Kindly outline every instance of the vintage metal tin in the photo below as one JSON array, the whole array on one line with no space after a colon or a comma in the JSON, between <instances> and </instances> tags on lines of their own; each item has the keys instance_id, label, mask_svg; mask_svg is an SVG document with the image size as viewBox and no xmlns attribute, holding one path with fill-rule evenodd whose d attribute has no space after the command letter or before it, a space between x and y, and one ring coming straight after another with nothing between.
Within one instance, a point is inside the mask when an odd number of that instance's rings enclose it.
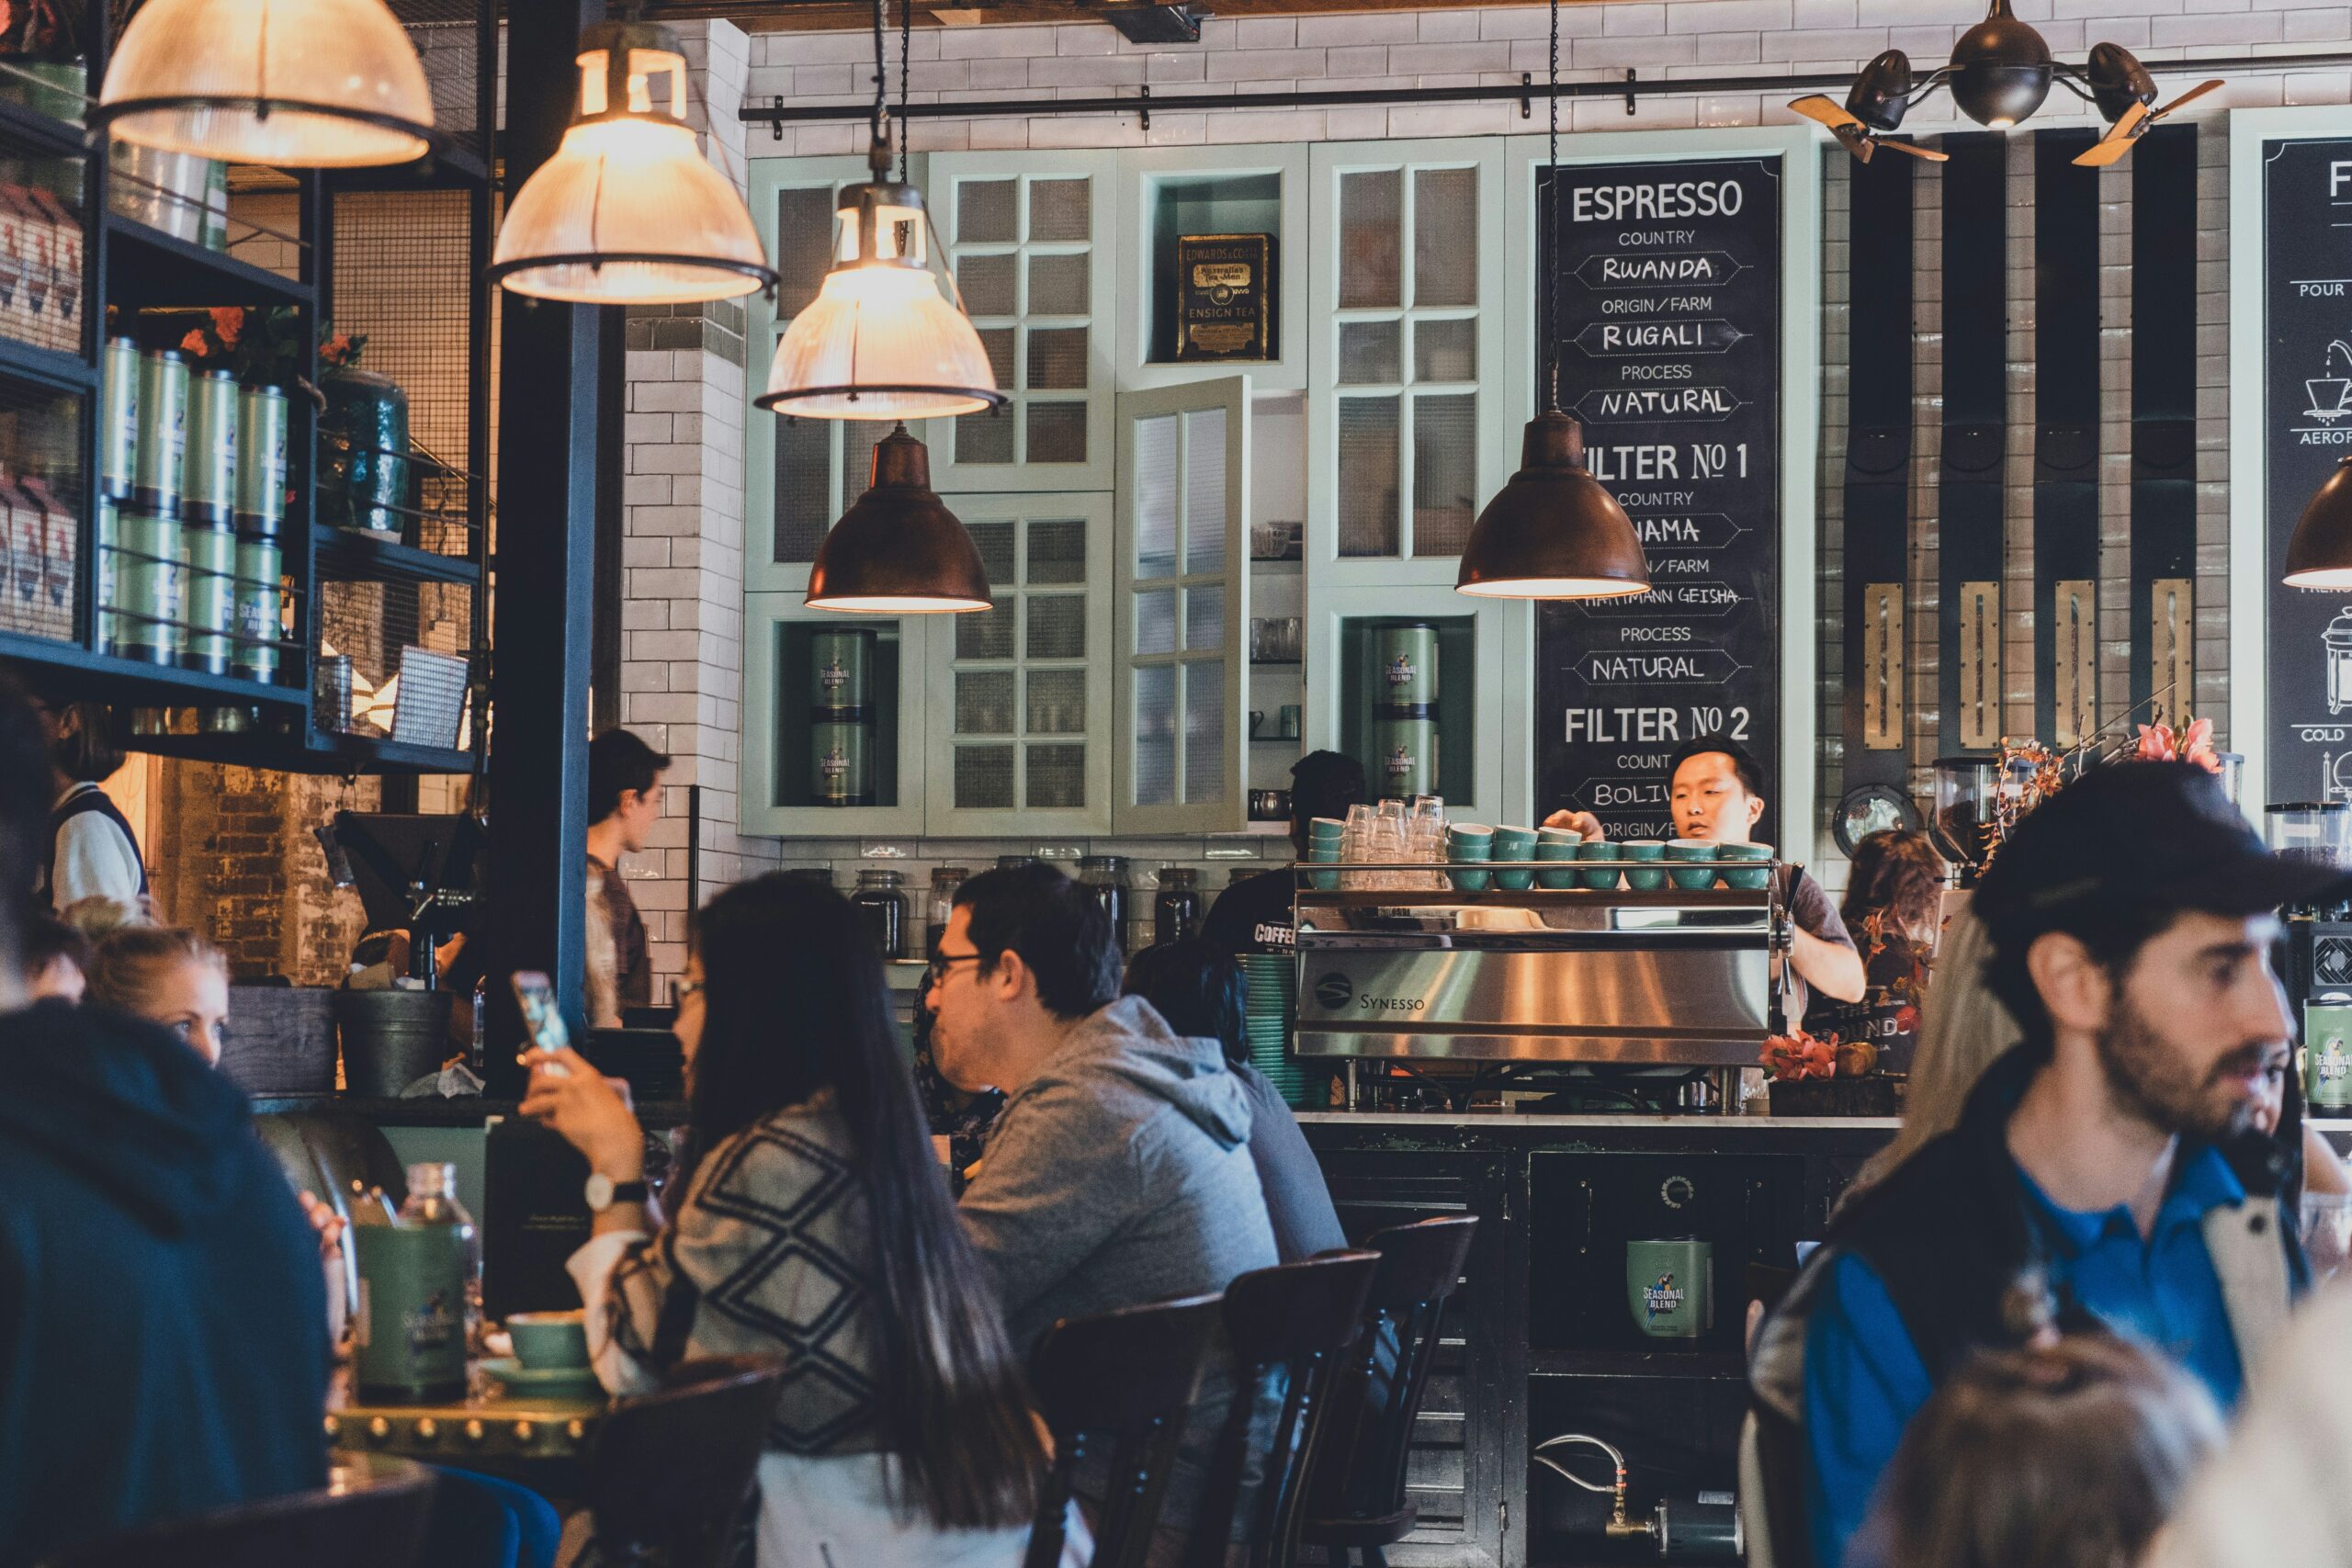
<instances>
[{"instance_id":1,"label":"vintage metal tin","mask_svg":"<svg viewBox=\"0 0 2352 1568\"><path fill-rule=\"evenodd\" d=\"M93 537L97 554L95 573L99 611L101 651L112 655L123 653L123 619L117 611L120 593L119 555L120 542L117 501L102 494L97 499Z\"/></svg>"},{"instance_id":2,"label":"vintage metal tin","mask_svg":"<svg viewBox=\"0 0 2352 1568\"><path fill-rule=\"evenodd\" d=\"M191 520L181 526L186 632L182 665L214 674L227 674L231 668L235 609L234 581L237 536L223 520L220 524Z\"/></svg>"},{"instance_id":3,"label":"vintage metal tin","mask_svg":"<svg viewBox=\"0 0 2352 1568\"><path fill-rule=\"evenodd\" d=\"M142 353L138 400L140 421L133 498L136 509L152 516L176 521L181 496L190 377L187 363L175 351L160 350Z\"/></svg>"},{"instance_id":4,"label":"vintage metal tin","mask_svg":"<svg viewBox=\"0 0 2352 1568\"><path fill-rule=\"evenodd\" d=\"M281 521L285 514L288 475L288 403L285 391L273 386L247 387L241 392L237 431L236 505L241 531L250 520Z\"/></svg>"},{"instance_id":5,"label":"vintage metal tin","mask_svg":"<svg viewBox=\"0 0 2352 1568\"><path fill-rule=\"evenodd\" d=\"M117 579L120 588L121 652L128 657L158 665L176 665L185 642L181 629L181 538L177 521L135 506L119 511L118 532L120 543Z\"/></svg>"},{"instance_id":6,"label":"vintage metal tin","mask_svg":"<svg viewBox=\"0 0 2352 1568\"><path fill-rule=\"evenodd\" d=\"M874 805L871 762L872 721L827 721L810 724L810 789L815 805L842 807Z\"/></svg>"},{"instance_id":7,"label":"vintage metal tin","mask_svg":"<svg viewBox=\"0 0 2352 1568\"><path fill-rule=\"evenodd\" d=\"M846 628L818 631L810 639L811 682L810 702L816 717L847 716L849 713L866 709L872 702L872 670L877 633L868 628Z\"/></svg>"},{"instance_id":8,"label":"vintage metal tin","mask_svg":"<svg viewBox=\"0 0 2352 1568\"><path fill-rule=\"evenodd\" d=\"M2305 1004L2305 1073L2308 1101L2312 1111L2339 1112L2352 1109L2352 1002L2331 1000Z\"/></svg>"},{"instance_id":9,"label":"vintage metal tin","mask_svg":"<svg viewBox=\"0 0 2352 1568\"><path fill-rule=\"evenodd\" d=\"M28 479L20 488L38 504L42 527L40 625L41 635L69 639L75 635L76 572L78 555L78 521L70 507L41 479Z\"/></svg>"},{"instance_id":10,"label":"vintage metal tin","mask_svg":"<svg viewBox=\"0 0 2352 1568\"><path fill-rule=\"evenodd\" d=\"M1438 634L1435 627L1423 623L1378 627L1370 639L1374 661L1372 701L1376 712L1383 707L1425 706L1438 702Z\"/></svg>"},{"instance_id":11,"label":"vintage metal tin","mask_svg":"<svg viewBox=\"0 0 2352 1568\"><path fill-rule=\"evenodd\" d=\"M239 391L233 377L225 369L198 371L192 376L186 420L182 490L182 518L201 517L206 523L228 524L238 499Z\"/></svg>"},{"instance_id":12,"label":"vintage metal tin","mask_svg":"<svg viewBox=\"0 0 2352 1568\"><path fill-rule=\"evenodd\" d=\"M1440 794L1438 772L1438 728L1436 719L1428 716L1395 717L1375 715L1369 726L1370 754L1366 760L1369 788L1377 798L1410 799L1415 795Z\"/></svg>"},{"instance_id":13,"label":"vintage metal tin","mask_svg":"<svg viewBox=\"0 0 2352 1568\"><path fill-rule=\"evenodd\" d=\"M102 381L98 439L98 494L117 502L131 497L136 478L139 440L139 393L141 373L140 350L132 340L123 337L108 338L102 355Z\"/></svg>"},{"instance_id":14,"label":"vintage metal tin","mask_svg":"<svg viewBox=\"0 0 2352 1568\"><path fill-rule=\"evenodd\" d=\"M238 529L235 555L234 633L237 639L233 659L234 672L246 679L275 682L281 662L277 640L281 635L283 553L275 532L255 530L246 519Z\"/></svg>"}]
</instances>

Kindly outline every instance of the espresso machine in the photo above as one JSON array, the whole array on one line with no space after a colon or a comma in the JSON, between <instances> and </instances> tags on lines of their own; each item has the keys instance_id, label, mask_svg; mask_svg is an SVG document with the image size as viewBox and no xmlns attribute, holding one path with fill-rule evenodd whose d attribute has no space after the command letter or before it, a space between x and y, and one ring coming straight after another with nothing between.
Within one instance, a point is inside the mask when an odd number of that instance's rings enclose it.
<instances>
[{"instance_id":1,"label":"espresso machine","mask_svg":"<svg viewBox=\"0 0 2352 1568\"><path fill-rule=\"evenodd\" d=\"M2312 904L2284 908L2285 954L2280 976L2299 1016L2313 1006L2352 1006L2352 907ZM2341 801L2274 803L2264 811L2264 834L2268 848L2283 858L2328 865L2352 873L2352 806Z\"/></svg>"}]
</instances>

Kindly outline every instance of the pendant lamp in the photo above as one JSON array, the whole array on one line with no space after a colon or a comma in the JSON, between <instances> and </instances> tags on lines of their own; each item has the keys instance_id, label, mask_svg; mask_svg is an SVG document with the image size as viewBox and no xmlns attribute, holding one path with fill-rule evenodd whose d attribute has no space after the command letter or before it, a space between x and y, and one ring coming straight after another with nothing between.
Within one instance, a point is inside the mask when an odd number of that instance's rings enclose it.
<instances>
[{"instance_id":1,"label":"pendant lamp","mask_svg":"<svg viewBox=\"0 0 2352 1568\"><path fill-rule=\"evenodd\" d=\"M777 274L768 265L751 214L734 186L706 159L686 122L686 62L672 28L634 20L590 25L581 34L579 106L556 153L532 174L508 205L488 276L514 293L585 304L680 304L730 298L774 286ZM654 84L668 78L668 105L655 107Z\"/></svg>"},{"instance_id":2,"label":"pendant lamp","mask_svg":"<svg viewBox=\"0 0 2352 1568\"><path fill-rule=\"evenodd\" d=\"M991 609L990 585L978 549L962 524L931 490L927 448L900 424L874 447L871 485L831 527L818 548L804 602L809 608L881 614L956 613Z\"/></svg>"},{"instance_id":3,"label":"pendant lamp","mask_svg":"<svg viewBox=\"0 0 2352 1568\"><path fill-rule=\"evenodd\" d=\"M149 0L130 19L113 51L92 121L129 142L222 161L297 167L349 167L401 164L427 152L435 119L425 74L407 34L381 0Z\"/></svg>"},{"instance_id":4,"label":"pendant lamp","mask_svg":"<svg viewBox=\"0 0 2352 1568\"><path fill-rule=\"evenodd\" d=\"M2343 458L2313 495L2298 520L2287 550L2283 584L2298 588L2336 591L2352 589L2352 456Z\"/></svg>"},{"instance_id":5,"label":"pendant lamp","mask_svg":"<svg viewBox=\"0 0 2352 1568\"><path fill-rule=\"evenodd\" d=\"M1546 338L1555 354L1547 406L1524 427L1521 467L1479 513L1464 544L1455 586L1458 592L1480 597L1558 600L1617 597L1647 592L1651 586L1645 552L1626 512L1585 466L1581 424L1558 403L1558 211L1565 205L1555 184L1555 243L1544 318ZM1558 53L1559 0L1551 0L1550 166L1558 178Z\"/></svg>"},{"instance_id":6,"label":"pendant lamp","mask_svg":"<svg viewBox=\"0 0 2352 1568\"><path fill-rule=\"evenodd\" d=\"M1008 400L996 388L993 368L949 274L933 265L935 251L922 193L909 181L889 179L891 159L882 52L881 0L875 0L876 89L868 182L843 188L838 207L832 259L815 299L794 319L776 349L766 389L754 402L779 414L829 419L907 420L951 416L994 409Z\"/></svg>"}]
</instances>

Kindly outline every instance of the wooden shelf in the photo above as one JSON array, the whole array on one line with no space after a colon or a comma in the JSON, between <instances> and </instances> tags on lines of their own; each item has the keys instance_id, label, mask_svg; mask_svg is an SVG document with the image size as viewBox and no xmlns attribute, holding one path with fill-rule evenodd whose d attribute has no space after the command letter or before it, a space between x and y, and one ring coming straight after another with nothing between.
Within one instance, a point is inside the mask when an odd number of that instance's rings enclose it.
<instances>
[{"instance_id":1,"label":"wooden shelf","mask_svg":"<svg viewBox=\"0 0 2352 1568\"><path fill-rule=\"evenodd\" d=\"M315 307L315 289L220 251L177 238L118 213L108 212L103 220L111 243L104 302L127 308L203 308L230 305Z\"/></svg>"},{"instance_id":2,"label":"wooden shelf","mask_svg":"<svg viewBox=\"0 0 2352 1568\"><path fill-rule=\"evenodd\" d=\"M473 751L421 746L363 735L336 735L321 739L332 740L332 749L317 754L333 764L312 770L319 772L372 773L471 773L477 766Z\"/></svg>"},{"instance_id":3,"label":"wooden shelf","mask_svg":"<svg viewBox=\"0 0 2352 1568\"><path fill-rule=\"evenodd\" d=\"M62 390L87 391L97 385L97 372L82 357L0 334L0 375L32 380Z\"/></svg>"},{"instance_id":4,"label":"wooden shelf","mask_svg":"<svg viewBox=\"0 0 2352 1568\"><path fill-rule=\"evenodd\" d=\"M62 158L87 158L90 154L84 127L47 116L21 103L0 98L0 140L35 152ZM24 92L39 91L30 82L11 78L7 85L10 91Z\"/></svg>"},{"instance_id":5,"label":"wooden shelf","mask_svg":"<svg viewBox=\"0 0 2352 1568\"><path fill-rule=\"evenodd\" d=\"M0 659L13 658L85 675L96 693L126 702L153 705L245 704L306 708L308 694L296 688L174 667L165 667L95 652L82 646L0 631Z\"/></svg>"},{"instance_id":6,"label":"wooden shelf","mask_svg":"<svg viewBox=\"0 0 2352 1568\"><path fill-rule=\"evenodd\" d=\"M344 776L415 773L472 773L477 761L472 752L412 745L369 736L321 734L310 739L286 732L249 731L243 733L141 736L129 738L132 749L153 754L299 773Z\"/></svg>"},{"instance_id":7,"label":"wooden shelf","mask_svg":"<svg viewBox=\"0 0 2352 1568\"><path fill-rule=\"evenodd\" d=\"M478 587L482 577L480 566L470 559L411 547L390 536L320 523L312 525L319 577L323 581L379 581L387 579L456 583Z\"/></svg>"}]
</instances>

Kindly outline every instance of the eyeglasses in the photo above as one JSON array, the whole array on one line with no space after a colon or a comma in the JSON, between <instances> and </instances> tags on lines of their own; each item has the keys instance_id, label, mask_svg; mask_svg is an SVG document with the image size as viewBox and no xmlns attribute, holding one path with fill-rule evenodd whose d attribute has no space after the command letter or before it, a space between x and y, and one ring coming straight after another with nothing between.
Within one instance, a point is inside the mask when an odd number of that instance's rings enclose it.
<instances>
[{"instance_id":1,"label":"eyeglasses","mask_svg":"<svg viewBox=\"0 0 2352 1568\"><path fill-rule=\"evenodd\" d=\"M943 982L954 965L966 962L979 962L984 955L978 953L960 954L937 954L931 959L927 966L927 981L934 987Z\"/></svg>"},{"instance_id":2,"label":"eyeglasses","mask_svg":"<svg viewBox=\"0 0 2352 1568\"><path fill-rule=\"evenodd\" d=\"M702 994L707 990L707 979L681 978L673 982L673 1005L682 1005L688 998Z\"/></svg>"}]
</instances>

